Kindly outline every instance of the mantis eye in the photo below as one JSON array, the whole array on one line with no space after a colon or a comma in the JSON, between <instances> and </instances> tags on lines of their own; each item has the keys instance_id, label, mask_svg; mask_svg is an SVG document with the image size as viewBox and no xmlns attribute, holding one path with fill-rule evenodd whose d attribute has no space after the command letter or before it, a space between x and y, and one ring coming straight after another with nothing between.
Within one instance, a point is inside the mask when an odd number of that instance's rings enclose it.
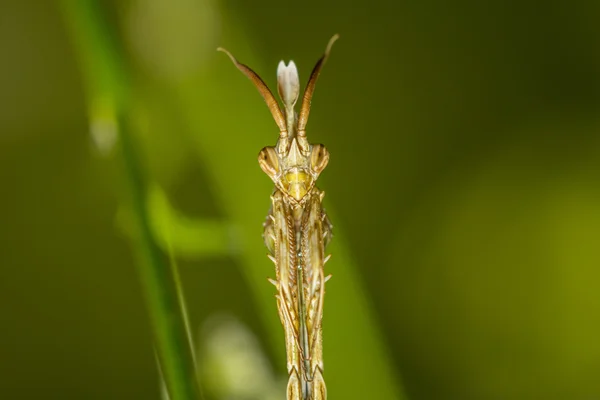
<instances>
[{"instance_id":1,"label":"mantis eye","mask_svg":"<svg viewBox=\"0 0 600 400\"><path fill-rule=\"evenodd\" d=\"M328 163L329 157L329 153L323 145L319 144L315 144L312 148L311 157L310 161L312 170L319 174L324 170Z\"/></svg>"},{"instance_id":2,"label":"mantis eye","mask_svg":"<svg viewBox=\"0 0 600 400\"><path fill-rule=\"evenodd\" d=\"M274 148L269 146L264 148L259 152L258 161L261 168L267 175L273 179L279 171L279 163L278 158L276 152Z\"/></svg>"}]
</instances>

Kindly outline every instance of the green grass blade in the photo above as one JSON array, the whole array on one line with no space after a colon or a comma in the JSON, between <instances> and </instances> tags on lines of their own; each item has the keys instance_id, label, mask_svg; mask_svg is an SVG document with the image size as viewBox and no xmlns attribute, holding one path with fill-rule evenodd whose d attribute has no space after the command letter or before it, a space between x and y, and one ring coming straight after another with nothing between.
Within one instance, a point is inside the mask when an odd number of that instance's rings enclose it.
<instances>
[{"instance_id":1,"label":"green grass blade","mask_svg":"<svg viewBox=\"0 0 600 400\"><path fill-rule=\"evenodd\" d=\"M109 121L120 140L126 183L129 194L137 232L135 246L138 257L138 271L154 333L155 344L162 374L171 400L194 400L200 398L200 392L197 384L191 342L186 325L186 320L180 297L181 292L174 274L152 235L150 219L145 198L146 184L141 163L136 153L136 147L127 118L127 103L125 68L115 44L111 39L111 32L102 16L102 8L93 0L64 0L62 5L81 63L85 79L92 125L97 117Z\"/></svg>"}]
</instances>

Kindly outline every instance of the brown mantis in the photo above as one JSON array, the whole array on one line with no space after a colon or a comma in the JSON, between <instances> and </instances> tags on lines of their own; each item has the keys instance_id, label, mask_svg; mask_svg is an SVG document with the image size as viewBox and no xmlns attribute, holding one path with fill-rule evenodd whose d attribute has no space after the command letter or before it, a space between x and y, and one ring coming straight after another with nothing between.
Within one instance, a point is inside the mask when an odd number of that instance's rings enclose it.
<instances>
[{"instance_id":1,"label":"brown mantis","mask_svg":"<svg viewBox=\"0 0 600 400\"><path fill-rule=\"evenodd\" d=\"M311 105L311 100L319 74L338 35L334 35L330 40L324 54L315 65L305 89L299 114L295 112L294 107L299 95L299 81L297 69L292 60L287 66L282 60L277 69L278 91L284 105L283 112L269 88L259 76L247 66L238 62L226 49L218 48L228 55L237 68L252 81L266 102L280 131L278 142L275 146L267 146L260 151L258 159L260 167L276 183L271 199L272 205L264 226L263 238L276 268L276 280L269 280L277 289L276 297L280 320L284 328L288 371L287 400L326 400L326 388L323 376L322 337L322 320L325 283L329 278L324 276L324 265L330 257L325 257L324 250L332 236L332 226L322 206L324 192L315 187L315 182L328 163L329 153L322 144L309 144L305 132Z\"/></svg>"}]
</instances>

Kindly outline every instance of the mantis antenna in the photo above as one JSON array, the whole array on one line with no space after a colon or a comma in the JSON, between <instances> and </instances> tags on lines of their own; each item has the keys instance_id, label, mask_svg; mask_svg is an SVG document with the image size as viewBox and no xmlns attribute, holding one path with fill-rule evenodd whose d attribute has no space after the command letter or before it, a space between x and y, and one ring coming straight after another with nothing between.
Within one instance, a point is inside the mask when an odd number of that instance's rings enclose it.
<instances>
[{"instance_id":1,"label":"mantis antenna","mask_svg":"<svg viewBox=\"0 0 600 400\"><path fill-rule=\"evenodd\" d=\"M230 52L223 48L220 47L216 49L227 54L236 67L249 78L258 90L264 99L280 131L280 137L284 138L287 137L287 131L286 122L283 114L276 99L266 84L257 73L256 73L249 67L237 61L237 60Z\"/></svg>"}]
</instances>

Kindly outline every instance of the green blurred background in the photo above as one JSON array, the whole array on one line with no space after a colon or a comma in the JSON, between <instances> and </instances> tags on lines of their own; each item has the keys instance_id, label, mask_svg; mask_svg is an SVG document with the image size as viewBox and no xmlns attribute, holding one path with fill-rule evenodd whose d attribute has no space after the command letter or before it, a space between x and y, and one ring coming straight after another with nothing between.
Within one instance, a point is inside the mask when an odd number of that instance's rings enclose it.
<instances>
[{"instance_id":1,"label":"green blurred background","mask_svg":"<svg viewBox=\"0 0 600 400\"><path fill-rule=\"evenodd\" d=\"M127 79L109 92L128 92L128 115L151 189L147 194L156 234L166 254L170 245L181 271L194 333L216 314L227 313L247 327L279 376L284 370L283 339L277 319L273 288L265 279L275 275L261 240L261 224L267 212L272 185L256 164L257 151L276 142L277 129L255 88L215 48L222 45L254 69L274 88L276 63L294 58L303 83L333 33L341 33L317 86L308 130L309 140L326 144L332 156L320 181L335 228L324 322L325 376L331 399L600 399L600 36L600 3L596 1L368 1L302 2L223 0L117 0L97 2L98 18L104 21ZM160 399L150 328L136 272L118 147L110 133L110 107L89 88L105 66L86 69L81 60L82 41L92 55L100 54L76 28L70 2L2 1L0 9L0 399ZM205 387L206 398L219 397Z\"/></svg>"}]
</instances>

